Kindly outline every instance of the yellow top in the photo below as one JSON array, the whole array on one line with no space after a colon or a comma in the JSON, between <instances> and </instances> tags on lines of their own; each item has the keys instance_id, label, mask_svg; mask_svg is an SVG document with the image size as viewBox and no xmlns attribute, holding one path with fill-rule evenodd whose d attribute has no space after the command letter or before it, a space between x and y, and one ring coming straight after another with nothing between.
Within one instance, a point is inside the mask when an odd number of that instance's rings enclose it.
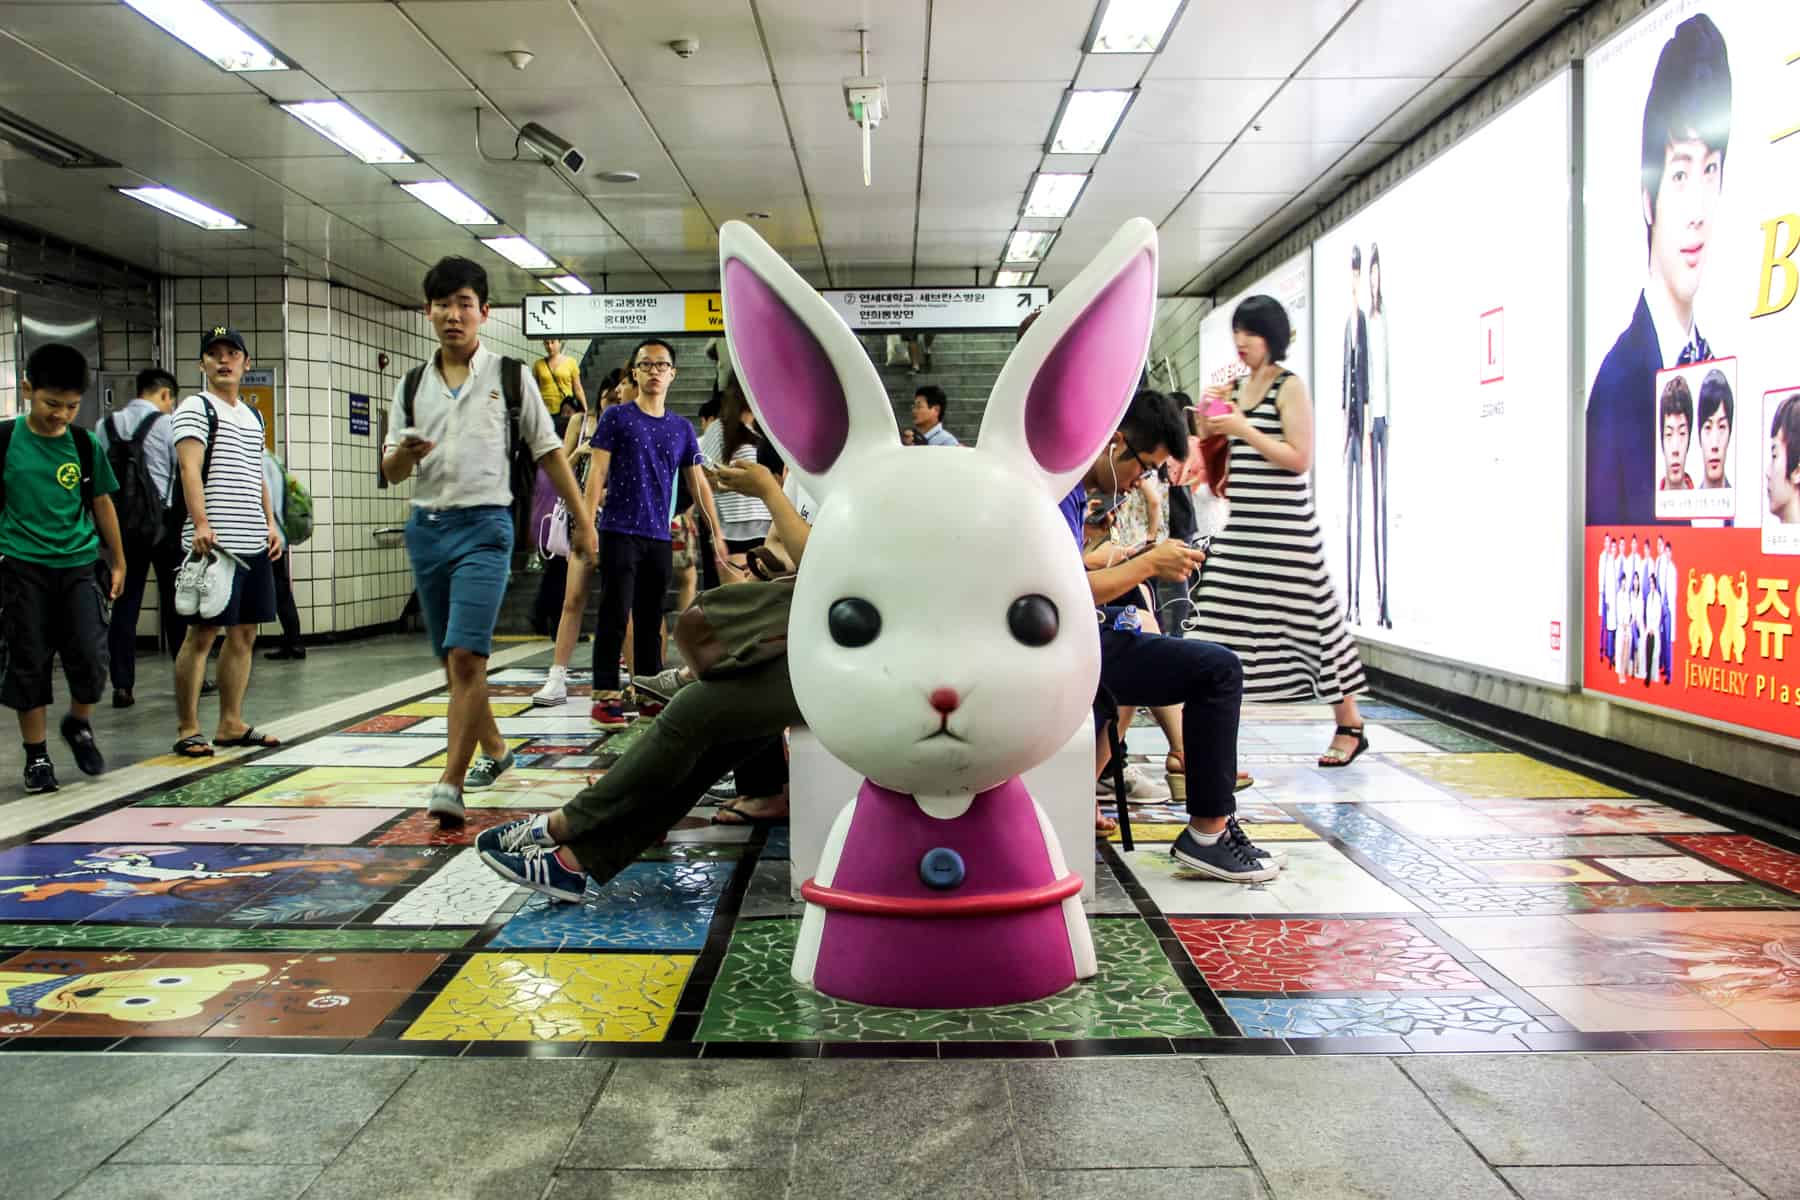
<instances>
[{"instance_id":1,"label":"yellow top","mask_svg":"<svg viewBox=\"0 0 1800 1200\"><path fill-rule=\"evenodd\" d=\"M556 366L552 367L547 359L539 358L532 369L547 409L553 416L560 411L564 402L575 396L575 383L579 375L579 364L571 355L559 355Z\"/></svg>"}]
</instances>

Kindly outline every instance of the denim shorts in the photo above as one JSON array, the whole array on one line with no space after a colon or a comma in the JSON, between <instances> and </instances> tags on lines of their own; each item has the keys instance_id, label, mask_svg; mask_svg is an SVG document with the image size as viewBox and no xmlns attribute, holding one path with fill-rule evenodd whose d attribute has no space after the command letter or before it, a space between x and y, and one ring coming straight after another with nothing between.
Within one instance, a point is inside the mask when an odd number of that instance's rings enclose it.
<instances>
[{"instance_id":1,"label":"denim shorts","mask_svg":"<svg viewBox=\"0 0 1800 1200\"><path fill-rule=\"evenodd\" d=\"M441 659L456 647L484 657L490 655L493 635L509 578L514 526L509 508L498 506L481 506L468 508L431 510L416 507L406 527L405 536L420 602L434 654Z\"/></svg>"}]
</instances>

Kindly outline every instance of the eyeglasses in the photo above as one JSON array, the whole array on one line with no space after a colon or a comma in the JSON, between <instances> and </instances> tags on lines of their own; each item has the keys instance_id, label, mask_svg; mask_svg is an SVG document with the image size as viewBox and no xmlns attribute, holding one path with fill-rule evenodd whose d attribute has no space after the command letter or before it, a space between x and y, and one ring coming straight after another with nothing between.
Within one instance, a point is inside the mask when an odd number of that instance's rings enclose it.
<instances>
[{"instance_id":1,"label":"eyeglasses","mask_svg":"<svg viewBox=\"0 0 1800 1200\"><path fill-rule=\"evenodd\" d=\"M1145 452L1141 451L1121 434L1121 438L1125 446L1142 470L1146 473L1154 472L1157 468L1157 464L1145 461Z\"/></svg>"},{"instance_id":2,"label":"eyeglasses","mask_svg":"<svg viewBox=\"0 0 1800 1200\"><path fill-rule=\"evenodd\" d=\"M672 361L662 360L647 360L635 364L637 370L652 374L666 373L674 371L675 367Z\"/></svg>"}]
</instances>

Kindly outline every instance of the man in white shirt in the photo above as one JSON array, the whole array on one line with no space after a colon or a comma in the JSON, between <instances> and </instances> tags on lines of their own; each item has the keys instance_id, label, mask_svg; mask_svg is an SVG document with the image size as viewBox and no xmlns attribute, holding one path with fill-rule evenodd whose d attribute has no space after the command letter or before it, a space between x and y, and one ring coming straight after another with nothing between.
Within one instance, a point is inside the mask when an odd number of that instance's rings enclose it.
<instances>
[{"instance_id":1,"label":"man in white shirt","mask_svg":"<svg viewBox=\"0 0 1800 1200\"><path fill-rule=\"evenodd\" d=\"M285 550L262 473L264 434L261 414L238 394L250 360L243 336L235 330L219 324L201 337L201 363L206 390L182 400L173 420L179 475L178 484L186 512L180 542L185 556L202 560L221 548L243 563L233 572L231 594L220 614L191 624L177 659L178 738L173 753L188 758L212 757L214 749L200 732L198 705L207 657L221 629L228 633L218 667L220 714L213 745L265 748L279 745L278 739L260 734L242 715L258 624L276 618L272 564Z\"/></svg>"},{"instance_id":2,"label":"man in white shirt","mask_svg":"<svg viewBox=\"0 0 1800 1200\"><path fill-rule=\"evenodd\" d=\"M921 444L931 446L960 446L959 440L945 428L942 422L947 409L947 398L943 390L935 385L925 385L916 390L911 413Z\"/></svg>"},{"instance_id":3,"label":"man in white shirt","mask_svg":"<svg viewBox=\"0 0 1800 1200\"><path fill-rule=\"evenodd\" d=\"M514 761L490 711L486 674L493 632L508 581L513 543L510 422L503 373L517 371L520 401L517 436L568 507L573 570L585 570L595 555L594 523L534 379L521 367L482 347L478 332L490 315L486 270L464 257L441 259L424 277L425 311L441 343L434 359L420 370L408 423L405 378L395 387L394 424L385 441L382 472L391 485L417 475L405 537L433 653L444 662L449 683L448 744L443 774L430 790L427 810L443 824L460 824L464 818L463 791L487 789ZM478 742L483 754L470 766Z\"/></svg>"},{"instance_id":4,"label":"man in white shirt","mask_svg":"<svg viewBox=\"0 0 1800 1200\"><path fill-rule=\"evenodd\" d=\"M115 709L134 705L137 623L149 574L154 568L159 596L158 613L165 646L174 657L185 637L187 621L176 613L174 603L174 578L181 556L178 538L168 531L152 548L127 546L127 570L123 589L114 605L109 630L110 671ZM142 443L142 460L161 504L164 525L176 461L172 414L177 381L169 372L153 366L137 373L135 397L124 408L98 424L97 434L102 452L110 454L114 436L125 442L134 439L147 421L151 423Z\"/></svg>"}]
</instances>

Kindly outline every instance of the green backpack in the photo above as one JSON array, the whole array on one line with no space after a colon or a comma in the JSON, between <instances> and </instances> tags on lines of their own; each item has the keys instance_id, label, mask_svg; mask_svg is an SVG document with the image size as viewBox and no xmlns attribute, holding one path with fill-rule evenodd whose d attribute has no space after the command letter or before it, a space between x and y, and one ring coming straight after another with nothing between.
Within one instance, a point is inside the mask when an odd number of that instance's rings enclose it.
<instances>
[{"instance_id":1,"label":"green backpack","mask_svg":"<svg viewBox=\"0 0 1800 1200\"><path fill-rule=\"evenodd\" d=\"M277 466L282 476L284 496L283 518L281 524L284 537L290 546L302 544L310 538L313 531L313 499L310 492L301 480L288 472L285 466L277 459Z\"/></svg>"}]
</instances>

